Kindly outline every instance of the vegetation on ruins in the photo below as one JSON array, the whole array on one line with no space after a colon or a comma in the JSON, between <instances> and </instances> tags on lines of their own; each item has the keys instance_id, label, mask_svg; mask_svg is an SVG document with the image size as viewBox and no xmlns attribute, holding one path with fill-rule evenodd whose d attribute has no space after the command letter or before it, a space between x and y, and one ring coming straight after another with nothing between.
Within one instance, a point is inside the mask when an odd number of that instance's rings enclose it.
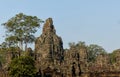
<instances>
[{"instance_id":1,"label":"vegetation on ruins","mask_svg":"<svg viewBox=\"0 0 120 77\"><path fill-rule=\"evenodd\" d=\"M103 47L96 44L90 44L90 45L86 45L86 43L82 41L79 41L78 43L72 42L69 43L69 46L72 51L77 51L82 48L81 47L84 48L87 50L87 60L88 62L94 62L96 60L96 58L98 55L100 55L100 54L107 54L107 53ZM74 48L74 49L73 48ZM73 49L73 50L72 49Z\"/></svg>"},{"instance_id":2,"label":"vegetation on ruins","mask_svg":"<svg viewBox=\"0 0 120 77\"><path fill-rule=\"evenodd\" d=\"M7 47L6 43L4 42L3 42L0 47L0 62L1 66L5 66L5 64L7 61L9 57L7 54L10 53L8 54L12 54L12 55L11 59L15 58L17 56L16 53L20 54L19 51L21 50L17 47Z\"/></svg>"},{"instance_id":3,"label":"vegetation on ruins","mask_svg":"<svg viewBox=\"0 0 120 77\"><path fill-rule=\"evenodd\" d=\"M111 53L109 53L110 59L111 64L113 64L117 62L118 60L117 61L118 57L119 59L120 49L116 49L118 50L115 50Z\"/></svg>"},{"instance_id":4,"label":"vegetation on ruins","mask_svg":"<svg viewBox=\"0 0 120 77\"><path fill-rule=\"evenodd\" d=\"M7 21L8 22L1 24L5 26L6 31L6 35L5 42L3 42L0 46L0 71L3 70L12 77L33 77L36 75L35 74L40 76L43 73L45 76L45 72L54 72L54 74L58 74L62 76L63 77L70 77L71 75L72 74L76 76L81 76L81 74L86 73L92 73L116 71L116 70L119 71L120 69L120 49L115 50L111 53L107 53L103 47L96 44L92 44L88 45L84 42L82 41L77 42L79 43L71 42L69 44L69 49L63 49L63 42L61 37L56 34L56 32L55 28L53 24L52 18L48 18L45 22L43 28L42 34L37 38L35 38L34 34L40 26L41 23L43 23L43 21L35 16L29 16L22 14L24 13L20 13L18 14ZM35 42L35 50L30 49L32 48L27 48L27 44L30 43L32 43ZM23 50L23 46L26 46L24 47L25 51ZM48 68L48 70L45 69Z\"/></svg>"},{"instance_id":5,"label":"vegetation on ruins","mask_svg":"<svg viewBox=\"0 0 120 77\"><path fill-rule=\"evenodd\" d=\"M90 62L94 62L97 56L101 54L107 54L107 51L106 53L105 49L98 45L94 44L90 44L87 49L88 57L88 61Z\"/></svg>"},{"instance_id":6,"label":"vegetation on ruins","mask_svg":"<svg viewBox=\"0 0 120 77\"><path fill-rule=\"evenodd\" d=\"M21 56L17 58L14 58L11 62L9 66L9 70L8 68L9 72L9 75L12 77L34 77L34 76L36 72L35 65L34 66L35 62L34 59L32 57L28 56Z\"/></svg>"}]
</instances>

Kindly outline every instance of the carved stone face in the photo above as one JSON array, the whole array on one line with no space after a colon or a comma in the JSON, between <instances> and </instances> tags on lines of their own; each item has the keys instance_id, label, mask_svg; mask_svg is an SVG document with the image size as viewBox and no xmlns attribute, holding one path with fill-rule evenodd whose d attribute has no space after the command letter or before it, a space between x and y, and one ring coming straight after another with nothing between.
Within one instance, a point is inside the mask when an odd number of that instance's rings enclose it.
<instances>
[{"instance_id":1,"label":"carved stone face","mask_svg":"<svg viewBox=\"0 0 120 77\"><path fill-rule=\"evenodd\" d=\"M43 29L43 34L49 35L52 34L56 34L56 31L55 31L52 18L48 18L45 23Z\"/></svg>"},{"instance_id":2,"label":"carved stone face","mask_svg":"<svg viewBox=\"0 0 120 77\"><path fill-rule=\"evenodd\" d=\"M35 49L37 53L41 53L42 54L42 58L51 58L49 57L56 59L60 59L61 57L62 55L63 57L63 45L62 40L56 33L53 23L52 18L48 18L45 23L43 27L43 31L40 37L38 37L35 43Z\"/></svg>"}]
</instances>

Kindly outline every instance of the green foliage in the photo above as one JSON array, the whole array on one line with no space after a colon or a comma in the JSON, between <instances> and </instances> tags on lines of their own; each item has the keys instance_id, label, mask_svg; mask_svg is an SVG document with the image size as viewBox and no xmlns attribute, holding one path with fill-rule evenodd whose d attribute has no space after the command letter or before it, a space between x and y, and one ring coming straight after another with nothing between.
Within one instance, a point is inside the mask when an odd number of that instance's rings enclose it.
<instances>
[{"instance_id":1,"label":"green foliage","mask_svg":"<svg viewBox=\"0 0 120 77\"><path fill-rule=\"evenodd\" d=\"M20 48L23 49L23 44L26 44L26 48L27 47L27 43L32 43L35 39L34 33L38 30L36 29L40 27L40 23L43 23L43 21L35 16L29 16L22 14L24 13L20 13L18 14L7 21L8 22L3 23L3 24L7 31L6 33L7 37L6 36L6 41L10 43L10 45L15 46L12 44L14 44L18 45L17 43L19 43L19 45Z\"/></svg>"},{"instance_id":2,"label":"green foliage","mask_svg":"<svg viewBox=\"0 0 120 77\"><path fill-rule=\"evenodd\" d=\"M6 55L11 54L12 55L11 59L12 59L19 56L18 53L19 55L20 48L18 47L8 47L8 44L5 42L3 42L0 46L0 62L4 67L4 65L7 61L7 57L9 57Z\"/></svg>"},{"instance_id":3,"label":"green foliage","mask_svg":"<svg viewBox=\"0 0 120 77\"><path fill-rule=\"evenodd\" d=\"M99 54L107 54L107 53L104 49L103 47L102 49L102 47L95 44L90 44L92 45L89 45L87 49L88 57L88 61L91 62L91 61L94 62L96 58Z\"/></svg>"},{"instance_id":4,"label":"green foliage","mask_svg":"<svg viewBox=\"0 0 120 77\"><path fill-rule=\"evenodd\" d=\"M5 54L1 48L0 50L0 67L1 67L3 63L4 65L5 59Z\"/></svg>"},{"instance_id":5,"label":"green foliage","mask_svg":"<svg viewBox=\"0 0 120 77\"><path fill-rule=\"evenodd\" d=\"M6 48L8 48L8 43L7 42L3 42L0 46L1 49Z\"/></svg>"},{"instance_id":6,"label":"green foliage","mask_svg":"<svg viewBox=\"0 0 120 77\"><path fill-rule=\"evenodd\" d=\"M15 36L9 36L5 38L5 40L8 45L8 47L16 47L18 42L17 39L17 37Z\"/></svg>"},{"instance_id":7,"label":"green foliage","mask_svg":"<svg viewBox=\"0 0 120 77\"><path fill-rule=\"evenodd\" d=\"M4 41L0 46L0 65L4 64L6 62L5 58L8 50L7 45L6 41L5 43Z\"/></svg>"},{"instance_id":8,"label":"green foliage","mask_svg":"<svg viewBox=\"0 0 120 77\"><path fill-rule=\"evenodd\" d=\"M32 57L26 56L21 56L21 57L13 59L10 64L9 71L9 75L12 77L34 77L34 75L36 71L36 69L34 64L35 62Z\"/></svg>"},{"instance_id":9,"label":"green foliage","mask_svg":"<svg viewBox=\"0 0 120 77\"><path fill-rule=\"evenodd\" d=\"M111 65L112 64L116 62L115 58L115 54L113 53L109 53L110 61Z\"/></svg>"},{"instance_id":10,"label":"green foliage","mask_svg":"<svg viewBox=\"0 0 120 77\"><path fill-rule=\"evenodd\" d=\"M74 48L86 47L86 46L85 42L81 41L77 42L79 43L71 42L69 43L69 47L76 47Z\"/></svg>"},{"instance_id":11,"label":"green foliage","mask_svg":"<svg viewBox=\"0 0 120 77\"><path fill-rule=\"evenodd\" d=\"M75 45L75 42L71 42L67 44L70 46L68 47L75 47L76 43Z\"/></svg>"},{"instance_id":12,"label":"green foliage","mask_svg":"<svg viewBox=\"0 0 120 77\"><path fill-rule=\"evenodd\" d=\"M73 42L69 43L70 49L71 52L72 50L72 57L75 58L77 59L75 60L79 60L81 55L80 54L82 53L78 52L82 50L81 49L83 50L83 55L85 52L86 57L87 55L87 47L85 43L86 42L80 41L77 43Z\"/></svg>"},{"instance_id":13,"label":"green foliage","mask_svg":"<svg viewBox=\"0 0 120 77\"><path fill-rule=\"evenodd\" d=\"M111 53L109 55L110 57L110 61L112 65L114 63L118 61L115 60L117 59L119 54L120 54L120 49L116 49L118 50L115 50Z\"/></svg>"},{"instance_id":14,"label":"green foliage","mask_svg":"<svg viewBox=\"0 0 120 77\"><path fill-rule=\"evenodd\" d=\"M79 48L80 47L86 48L86 45L84 41L80 41L75 45Z\"/></svg>"}]
</instances>

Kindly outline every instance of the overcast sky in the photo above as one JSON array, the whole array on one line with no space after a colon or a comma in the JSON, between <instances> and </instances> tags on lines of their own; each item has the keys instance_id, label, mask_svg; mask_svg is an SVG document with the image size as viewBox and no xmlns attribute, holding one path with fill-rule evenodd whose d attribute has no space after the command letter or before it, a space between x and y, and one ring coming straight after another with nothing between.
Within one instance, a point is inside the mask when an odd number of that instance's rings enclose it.
<instances>
[{"instance_id":1,"label":"overcast sky","mask_svg":"<svg viewBox=\"0 0 120 77\"><path fill-rule=\"evenodd\" d=\"M64 48L66 48L68 47L68 43L71 42L85 41L87 45L92 44L97 44L101 46L106 50L109 52L110 52L116 49L120 48L120 34L119 36L120 30L120 0L0 0L0 24L1 24L17 14L21 12L27 15L37 16L38 17L44 20L48 18L48 17L52 17L54 22L54 25L56 29L58 35L62 37L64 44ZM4 40L4 37L1 37L5 35L4 32L4 28L0 26L0 42L1 44ZM42 26L36 34L36 36L39 36L41 34L42 28Z\"/></svg>"}]
</instances>

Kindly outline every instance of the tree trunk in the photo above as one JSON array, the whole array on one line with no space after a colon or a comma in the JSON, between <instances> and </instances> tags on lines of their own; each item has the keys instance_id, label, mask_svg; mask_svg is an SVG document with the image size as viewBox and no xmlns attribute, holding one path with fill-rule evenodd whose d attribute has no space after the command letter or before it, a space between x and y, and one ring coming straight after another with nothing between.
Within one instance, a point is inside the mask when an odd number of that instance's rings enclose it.
<instances>
[{"instance_id":1,"label":"tree trunk","mask_svg":"<svg viewBox=\"0 0 120 77\"><path fill-rule=\"evenodd\" d=\"M20 49L23 50L23 42L21 41L20 40L19 45Z\"/></svg>"},{"instance_id":2,"label":"tree trunk","mask_svg":"<svg viewBox=\"0 0 120 77\"><path fill-rule=\"evenodd\" d=\"M27 49L27 42L25 42L25 52Z\"/></svg>"}]
</instances>

